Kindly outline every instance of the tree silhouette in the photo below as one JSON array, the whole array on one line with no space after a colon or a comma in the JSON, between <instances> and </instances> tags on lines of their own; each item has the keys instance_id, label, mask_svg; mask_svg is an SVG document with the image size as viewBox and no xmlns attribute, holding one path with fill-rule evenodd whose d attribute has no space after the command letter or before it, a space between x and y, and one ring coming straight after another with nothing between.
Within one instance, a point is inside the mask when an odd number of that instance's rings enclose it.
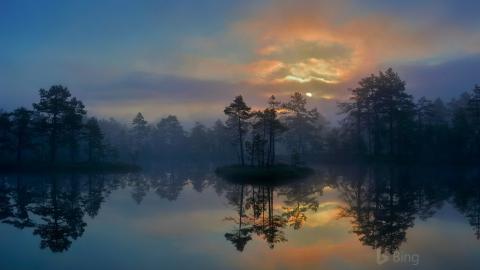
<instances>
[{"instance_id":1,"label":"tree silhouette","mask_svg":"<svg viewBox=\"0 0 480 270\"><path fill-rule=\"evenodd\" d=\"M104 197L103 193L104 193L106 188L104 184L104 178L96 175L89 174L87 178L88 178L87 189L88 187L87 195L83 199L83 203L85 211L91 218L95 217L97 215L102 203L104 202Z\"/></svg>"},{"instance_id":2,"label":"tree silhouette","mask_svg":"<svg viewBox=\"0 0 480 270\"><path fill-rule=\"evenodd\" d=\"M218 160L222 161L231 159L235 154L235 150L231 144L226 144L225 142L231 141L231 137L228 129L225 125L221 120L216 120L212 128L208 130L208 136L210 144L212 148L212 155L211 160Z\"/></svg>"},{"instance_id":3,"label":"tree silhouette","mask_svg":"<svg viewBox=\"0 0 480 270\"><path fill-rule=\"evenodd\" d=\"M152 188L155 189L156 194L160 196L161 198L165 198L170 201L173 201L177 199L179 195L186 183L186 180L182 179L175 174L171 173L164 173L157 183L156 181Z\"/></svg>"},{"instance_id":4,"label":"tree silhouette","mask_svg":"<svg viewBox=\"0 0 480 270\"><path fill-rule=\"evenodd\" d=\"M1 110L0 111L0 158L9 152L11 147L11 126L12 124L10 120L9 114Z\"/></svg>"},{"instance_id":5,"label":"tree silhouette","mask_svg":"<svg viewBox=\"0 0 480 270\"><path fill-rule=\"evenodd\" d=\"M144 119L143 115L139 112L132 121L131 138L132 139L131 146L131 151L130 153L133 160L136 161L138 157L140 152L145 148L147 142L149 131L148 122Z\"/></svg>"},{"instance_id":6,"label":"tree silhouette","mask_svg":"<svg viewBox=\"0 0 480 270\"><path fill-rule=\"evenodd\" d=\"M163 158L171 158L179 154L183 150L182 148L186 141L186 137L185 132L182 126L177 117L172 115L168 115L167 117L163 118L157 123L154 135L155 139L156 149Z\"/></svg>"},{"instance_id":7,"label":"tree silhouette","mask_svg":"<svg viewBox=\"0 0 480 270\"><path fill-rule=\"evenodd\" d=\"M9 218L13 216L13 211L12 206L10 202L10 189L6 183L2 181L1 183L0 181L0 220L4 220Z\"/></svg>"},{"instance_id":8,"label":"tree silhouette","mask_svg":"<svg viewBox=\"0 0 480 270\"><path fill-rule=\"evenodd\" d=\"M227 122L227 126L232 132L236 133L236 139L239 149L239 154L241 165L245 165L244 150L244 136L248 129L248 123L247 121L251 116L250 112L251 108L247 106L243 99L241 95L236 97L232 103L224 109L224 113L229 117Z\"/></svg>"},{"instance_id":9,"label":"tree silhouette","mask_svg":"<svg viewBox=\"0 0 480 270\"><path fill-rule=\"evenodd\" d=\"M287 224L297 230L301 228L307 221L307 214L309 211L314 212L318 211L319 205L318 197L324 195L322 190L325 184L323 181L319 183L315 182L304 181L299 183L294 183L280 189L279 196L285 196L282 216L286 219Z\"/></svg>"},{"instance_id":10,"label":"tree silhouette","mask_svg":"<svg viewBox=\"0 0 480 270\"><path fill-rule=\"evenodd\" d=\"M206 158L211 151L210 146L209 137L208 139L207 129L203 124L196 122L190 133L189 140L189 144L191 145L190 150L192 157L201 158Z\"/></svg>"},{"instance_id":11,"label":"tree silhouette","mask_svg":"<svg viewBox=\"0 0 480 270\"><path fill-rule=\"evenodd\" d=\"M301 94L297 92L290 97L290 100L282 105L283 109L285 110L282 117L288 130L285 134L286 143L292 155L303 158L312 149L311 147L317 139L320 139L317 132L321 127L321 123L324 122L323 118L317 110L316 108L310 110L306 109L307 99Z\"/></svg>"},{"instance_id":12,"label":"tree silhouette","mask_svg":"<svg viewBox=\"0 0 480 270\"><path fill-rule=\"evenodd\" d=\"M32 210L35 214L40 216L45 223L41 223L37 224L34 230L34 235L39 235L41 239L40 247L44 249L48 247L52 252L62 252L68 250L73 240L82 235L86 223L83 222L82 218L83 214L78 206L78 198L75 190L74 189L70 195L60 189L57 177L52 177L49 191L43 203L37 206Z\"/></svg>"},{"instance_id":13,"label":"tree silhouette","mask_svg":"<svg viewBox=\"0 0 480 270\"><path fill-rule=\"evenodd\" d=\"M252 124L251 141L245 142L246 150L250 157L250 165L253 166L256 160L257 165L261 167L274 165L276 152L276 139L278 135L286 130L286 128L280 121L277 116L277 110L279 110L280 102L276 101L276 98L272 95L268 101L268 108L262 111L256 111L251 113L253 120Z\"/></svg>"},{"instance_id":14,"label":"tree silhouette","mask_svg":"<svg viewBox=\"0 0 480 270\"><path fill-rule=\"evenodd\" d=\"M282 124L278 118L278 114L277 111L280 106L280 102L276 100L275 96L273 94L268 101L268 108L264 110L265 120L267 128L268 138L267 162L267 165L275 165L276 145L276 139L279 134L287 130L287 128Z\"/></svg>"},{"instance_id":15,"label":"tree silhouette","mask_svg":"<svg viewBox=\"0 0 480 270\"><path fill-rule=\"evenodd\" d=\"M242 252L249 241L252 240L251 234L253 229L248 223L243 220L247 218L244 212L244 206L245 186L241 185L238 190L239 194L231 194L235 196L231 198L230 203L238 207L238 220L232 217L228 217L224 220L229 220L234 222L234 223L238 224L238 228L234 229L231 233L226 233L225 237L228 241L232 242L238 251ZM236 198L239 201L235 201ZM234 190L237 191L237 189Z\"/></svg>"},{"instance_id":16,"label":"tree silhouette","mask_svg":"<svg viewBox=\"0 0 480 270\"><path fill-rule=\"evenodd\" d=\"M480 158L480 85L475 85L468 101L467 110L472 128L472 138L473 136L472 143L472 151L474 156L478 159Z\"/></svg>"},{"instance_id":17,"label":"tree silhouette","mask_svg":"<svg viewBox=\"0 0 480 270\"><path fill-rule=\"evenodd\" d=\"M392 168L374 169L368 171L367 175L354 180L350 183L345 183L341 185L342 195L343 199L347 205L342 211L341 216L353 218L352 222L353 232L357 235L362 243L375 249L380 249L382 253L387 252L393 254L406 239L406 230L414 225L413 223L417 210L415 203L413 190L403 183L399 184L397 179L398 173Z\"/></svg>"},{"instance_id":18,"label":"tree silhouette","mask_svg":"<svg viewBox=\"0 0 480 270\"><path fill-rule=\"evenodd\" d=\"M15 189L12 189L12 198L14 202L12 206L12 210L10 218L3 221L4 223L11 224L17 228L22 229L29 227L33 227L35 225L29 213L30 212L31 204L33 204L34 195L32 191L24 182L21 176L16 176L16 182Z\"/></svg>"},{"instance_id":19,"label":"tree silhouette","mask_svg":"<svg viewBox=\"0 0 480 270\"><path fill-rule=\"evenodd\" d=\"M472 228L473 228L475 237L480 241L480 184L479 180L480 178L478 172L468 174L464 172L456 181L453 199L454 204L457 209L463 214L464 214Z\"/></svg>"},{"instance_id":20,"label":"tree silhouette","mask_svg":"<svg viewBox=\"0 0 480 270\"><path fill-rule=\"evenodd\" d=\"M376 158L383 156L387 156L391 159L400 157L404 158L412 155L413 143L415 108L412 96L406 93L405 88L405 82L390 68L384 72L361 79L357 88L351 90L352 95L350 101L340 104L341 113L346 114L343 124L346 130L350 130L351 136L356 141L357 151L360 155L371 155Z\"/></svg>"},{"instance_id":21,"label":"tree silhouette","mask_svg":"<svg viewBox=\"0 0 480 270\"><path fill-rule=\"evenodd\" d=\"M86 114L85 105L84 107L83 103L75 98L71 98L67 111L63 117L63 121L65 125L65 138L67 142L70 154L70 161L74 162L78 154L79 140L81 133L83 125L83 119Z\"/></svg>"},{"instance_id":22,"label":"tree silhouette","mask_svg":"<svg viewBox=\"0 0 480 270\"><path fill-rule=\"evenodd\" d=\"M39 103L34 103L33 105L34 109L42 115L45 119L45 132L47 133L50 152L50 161L55 162L60 142L65 131L65 116L72 110L72 102L71 95L68 89L60 85L53 85L48 91L44 89L39 89L40 99Z\"/></svg>"},{"instance_id":23,"label":"tree silhouette","mask_svg":"<svg viewBox=\"0 0 480 270\"><path fill-rule=\"evenodd\" d=\"M87 147L86 150L87 150L88 162L92 162L97 159L101 159L104 155L105 146L103 140L104 136L101 130L96 118L92 117L87 122L85 125L85 131L84 136L86 140Z\"/></svg>"},{"instance_id":24,"label":"tree silhouette","mask_svg":"<svg viewBox=\"0 0 480 270\"><path fill-rule=\"evenodd\" d=\"M288 220L282 215L276 214L274 210L274 191L273 187L267 186L257 186L235 185L227 192L226 196L230 204L237 208L238 218L232 217L226 217L225 221L232 221L237 227L231 232L225 234L225 238L234 244L238 251L243 251L248 241L252 240L252 233L255 233L266 241L269 247L273 249L277 243L287 241L283 230Z\"/></svg>"},{"instance_id":25,"label":"tree silhouette","mask_svg":"<svg viewBox=\"0 0 480 270\"><path fill-rule=\"evenodd\" d=\"M32 141L33 135L33 127L32 116L33 112L26 109L22 107L16 109L12 114L12 132L14 136L15 144L16 158L17 164L20 164L22 161L24 151L32 147L33 145Z\"/></svg>"}]
</instances>

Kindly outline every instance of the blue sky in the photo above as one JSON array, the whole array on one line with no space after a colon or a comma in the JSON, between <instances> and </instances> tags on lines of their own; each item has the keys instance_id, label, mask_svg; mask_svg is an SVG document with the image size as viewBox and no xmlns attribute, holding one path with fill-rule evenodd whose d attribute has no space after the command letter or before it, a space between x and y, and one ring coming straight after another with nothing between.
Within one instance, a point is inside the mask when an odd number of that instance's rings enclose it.
<instances>
[{"instance_id":1,"label":"blue sky","mask_svg":"<svg viewBox=\"0 0 480 270\"><path fill-rule=\"evenodd\" d=\"M2 0L0 4L0 108L10 109L21 105L28 106L37 99L37 90L55 84L63 84L86 103L90 114L127 119L142 110L149 120L155 120L167 114L176 114L184 121L209 120L222 116L222 108L234 95L243 94L254 107L261 106L268 95L274 94L285 100L294 91L314 93L310 103L328 116L334 115L335 103L346 98L348 88L354 87L359 78L392 65L406 81L410 92L416 96L441 97L448 99L472 88L475 83L480 83L480 17L476 14L480 7L479 1L355 1L351 0L329 1L84 1L16 1Z\"/></svg>"}]
</instances>

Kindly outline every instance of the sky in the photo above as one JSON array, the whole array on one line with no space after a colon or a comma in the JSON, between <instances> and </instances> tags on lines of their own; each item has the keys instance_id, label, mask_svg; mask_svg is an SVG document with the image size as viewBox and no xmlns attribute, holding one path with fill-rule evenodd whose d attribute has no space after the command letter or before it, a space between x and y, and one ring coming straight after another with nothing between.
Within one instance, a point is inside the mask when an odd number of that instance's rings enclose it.
<instances>
[{"instance_id":1,"label":"sky","mask_svg":"<svg viewBox=\"0 0 480 270\"><path fill-rule=\"evenodd\" d=\"M251 0L233 1L222 0L106 1L56 1L0 0L0 107L9 110L19 106L29 106L38 99L38 90L56 84L66 85L74 95L85 102L90 115L130 119L140 110L150 122L175 113L183 122L211 121L222 117L224 107L237 95L241 94L253 108L260 108L271 94L285 101L292 92L313 93L307 100L328 118L335 118L337 102L347 100L349 88L355 87L359 79L392 66L407 83L407 90L416 97L443 98L447 100L473 88L474 83L480 83L480 1L432 0L407 0L401 1L369 0L362 1L348 0L323 1L303 0L288 1L276 0L255 1Z\"/></svg>"}]
</instances>

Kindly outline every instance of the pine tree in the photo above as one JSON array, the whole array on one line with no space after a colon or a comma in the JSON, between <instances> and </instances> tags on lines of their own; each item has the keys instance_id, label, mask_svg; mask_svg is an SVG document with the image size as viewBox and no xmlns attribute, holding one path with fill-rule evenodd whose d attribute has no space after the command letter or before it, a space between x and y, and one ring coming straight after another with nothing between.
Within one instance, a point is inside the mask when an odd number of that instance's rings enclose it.
<instances>
[{"instance_id":1,"label":"pine tree","mask_svg":"<svg viewBox=\"0 0 480 270\"><path fill-rule=\"evenodd\" d=\"M289 101L283 104L282 106L285 111L282 117L288 130L285 134L286 142L287 146L292 154L298 154L299 158L303 158L312 149L311 145L317 138L315 135L317 134L316 130L322 125L323 118L317 110L316 108L308 110L306 106L308 100L300 93L296 92L291 96ZM274 112L270 111L273 117L275 116Z\"/></svg>"},{"instance_id":2,"label":"pine tree","mask_svg":"<svg viewBox=\"0 0 480 270\"><path fill-rule=\"evenodd\" d=\"M60 143L62 138L65 133L65 116L71 111L72 103L71 95L68 89L60 85L53 85L48 91L44 89L39 89L40 98L40 102L33 104L34 109L45 118L43 132L47 134L51 163L55 162Z\"/></svg>"},{"instance_id":3,"label":"pine tree","mask_svg":"<svg viewBox=\"0 0 480 270\"><path fill-rule=\"evenodd\" d=\"M239 155L242 167L245 164L244 151L244 137L248 129L248 124L247 120L252 116L250 113L251 108L247 106L243 99L241 95L236 97L232 103L224 109L224 112L229 118L227 122L227 127L235 133L236 133L236 140L239 147Z\"/></svg>"},{"instance_id":4,"label":"pine tree","mask_svg":"<svg viewBox=\"0 0 480 270\"><path fill-rule=\"evenodd\" d=\"M74 162L77 155L78 155L79 139L83 125L83 119L86 114L85 105L84 107L83 103L75 98L72 98L69 103L69 107L63 118L63 121L65 125L65 139L67 143L69 149L70 155L70 161Z\"/></svg>"},{"instance_id":5,"label":"pine tree","mask_svg":"<svg viewBox=\"0 0 480 270\"><path fill-rule=\"evenodd\" d=\"M24 151L32 147L33 130L32 125L33 124L32 119L33 112L22 107L21 107L12 112L12 132L15 143L14 144L16 155L16 160L19 165L22 161Z\"/></svg>"},{"instance_id":6,"label":"pine tree","mask_svg":"<svg viewBox=\"0 0 480 270\"><path fill-rule=\"evenodd\" d=\"M98 123L97 118L92 117L85 123L85 131L84 135L86 142L86 146L87 144L86 150L88 158L88 162L93 162L103 158L104 155L105 145L103 141L104 140L104 136L102 132Z\"/></svg>"},{"instance_id":7,"label":"pine tree","mask_svg":"<svg viewBox=\"0 0 480 270\"><path fill-rule=\"evenodd\" d=\"M132 148L130 152L131 156L134 161L138 158L139 153L144 150L147 140L149 131L148 122L144 119L143 115L139 112L133 120L132 122L131 137L132 142L131 145Z\"/></svg>"}]
</instances>

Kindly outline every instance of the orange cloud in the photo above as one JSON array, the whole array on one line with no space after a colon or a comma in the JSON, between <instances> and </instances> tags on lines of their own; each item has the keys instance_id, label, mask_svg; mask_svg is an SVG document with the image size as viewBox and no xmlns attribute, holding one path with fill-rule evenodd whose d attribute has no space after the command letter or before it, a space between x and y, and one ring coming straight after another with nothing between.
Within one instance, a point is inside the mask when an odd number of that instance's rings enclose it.
<instances>
[{"instance_id":1,"label":"orange cloud","mask_svg":"<svg viewBox=\"0 0 480 270\"><path fill-rule=\"evenodd\" d=\"M257 12L251 16L234 24L233 28L239 37L249 40L257 46L256 52L258 64L266 61L275 62L277 67L282 67L282 73L267 67L262 70L255 69L255 73L259 73L272 82L285 81L309 82L315 80L331 84L343 82L366 72L373 72L385 63L413 61L446 57L450 54L462 52L464 53L479 52L479 35L448 25L412 23L401 17L378 13L371 13L354 12L351 1L340 1L335 4L309 1L291 2L282 1Z\"/></svg>"},{"instance_id":2,"label":"orange cloud","mask_svg":"<svg viewBox=\"0 0 480 270\"><path fill-rule=\"evenodd\" d=\"M286 99L294 91L312 93L311 104L316 106L325 100L342 100L348 95L347 89L354 86L359 78L382 69L386 66L399 65L414 61L423 64L434 64L471 54L480 52L480 32L451 23L442 21L434 16L416 17L415 21L403 14L395 14L380 10L367 10L365 6L358 8L359 3L352 0L341 0L333 2L299 0L295 1L280 1L253 11L245 16L239 16L239 20L231 23L222 34L209 37L195 38L186 38L183 46L189 48L189 52L178 56L175 63L161 70L154 69L154 73L166 73L201 80L221 81L227 83L225 93L243 94L252 97L255 106L263 103L266 98L273 94L282 99Z\"/></svg>"}]
</instances>

